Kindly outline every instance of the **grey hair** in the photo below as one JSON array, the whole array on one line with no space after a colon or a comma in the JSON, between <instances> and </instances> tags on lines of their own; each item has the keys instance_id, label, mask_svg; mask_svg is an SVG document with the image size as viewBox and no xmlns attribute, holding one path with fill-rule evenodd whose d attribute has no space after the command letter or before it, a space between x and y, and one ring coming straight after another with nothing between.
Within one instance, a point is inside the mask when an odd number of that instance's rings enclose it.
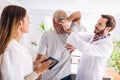
<instances>
[{"instance_id":1,"label":"grey hair","mask_svg":"<svg viewBox=\"0 0 120 80\"><path fill-rule=\"evenodd\" d=\"M62 20L67 18L67 13L63 10L58 10L54 13L53 18L54 18L59 22Z\"/></svg>"}]
</instances>

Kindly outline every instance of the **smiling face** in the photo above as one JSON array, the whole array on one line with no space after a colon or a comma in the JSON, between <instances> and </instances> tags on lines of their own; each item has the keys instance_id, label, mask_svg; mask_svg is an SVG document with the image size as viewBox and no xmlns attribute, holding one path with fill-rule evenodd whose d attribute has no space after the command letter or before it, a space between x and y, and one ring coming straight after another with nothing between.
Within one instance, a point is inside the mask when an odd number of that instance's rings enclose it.
<instances>
[{"instance_id":1,"label":"smiling face","mask_svg":"<svg viewBox=\"0 0 120 80\"><path fill-rule=\"evenodd\" d=\"M106 18L102 18L102 16L98 21L96 25L95 26L94 32L96 35L100 35L104 34L104 33L106 26L107 19Z\"/></svg>"}]
</instances>

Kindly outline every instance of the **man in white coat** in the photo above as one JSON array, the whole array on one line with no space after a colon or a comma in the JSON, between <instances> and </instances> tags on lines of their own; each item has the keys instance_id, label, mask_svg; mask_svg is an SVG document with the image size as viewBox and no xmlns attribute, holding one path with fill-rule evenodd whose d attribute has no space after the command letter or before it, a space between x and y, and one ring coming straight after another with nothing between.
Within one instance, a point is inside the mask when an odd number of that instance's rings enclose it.
<instances>
[{"instance_id":1,"label":"man in white coat","mask_svg":"<svg viewBox=\"0 0 120 80\"><path fill-rule=\"evenodd\" d=\"M80 59L80 63L79 63L77 76L76 80L104 80L102 79L103 77L103 70L105 66L106 61L107 61L111 54L113 49L113 43L110 37L111 35L108 33L111 31L115 28L116 24L114 17L110 15L101 15L101 17L100 18L95 26L94 34L75 34L72 30L69 25L69 22L66 20L62 20L61 23L62 24L64 29L69 35L68 40L67 38L67 43L66 48L71 51L72 50L75 48L81 51L82 53L82 55Z\"/></svg>"}]
</instances>

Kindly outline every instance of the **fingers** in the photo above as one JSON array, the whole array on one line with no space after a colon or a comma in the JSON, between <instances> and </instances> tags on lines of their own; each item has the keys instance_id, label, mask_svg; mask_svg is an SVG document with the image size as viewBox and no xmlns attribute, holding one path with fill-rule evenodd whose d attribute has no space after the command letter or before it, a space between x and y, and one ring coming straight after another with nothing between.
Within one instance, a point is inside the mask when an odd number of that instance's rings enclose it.
<instances>
[{"instance_id":1,"label":"fingers","mask_svg":"<svg viewBox=\"0 0 120 80\"><path fill-rule=\"evenodd\" d=\"M59 27L58 25L58 33L62 33L61 34L65 32L65 31L62 26L61 24Z\"/></svg>"},{"instance_id":2,"label":"fingers","mask_svg":"<svg viewBox=\"0 0 120 80\"><path fill-rule=\"evenodd\" d=\"M43 74L47 69L48 71L48 69L52 63L50 60L44 62L41 64L42 65L34 69L39 75Z\"/></svg>"},{"instance_id":3,"label":"fingers","mask_svg":"<svg viewBox=\"0 0 120 80\"><path fill-rule=\"evenodd\" d=\"M36 60L37 61L41 62L46 59L46 56L41 54L38 54Z\"/></svg>"},{"instance_id":4,"label":"fingers","mask_svg":"<svg viewBox=\"0 0 120 80\"><path fill-rule=\"evenodd\" d=\"M56 33L61 33L61 34L65 32L66 32L66 31L69 27L69 22L66 20L61 20L63 21L59 22L59 25L55 25L58 27L55 27L55 30L58 32Z\"/></svg>"},{"instance_id":5,"label":"fingers","mask_svg":"<svg viewBox=\"0 0 120 80\"><path fill-rule=\"evenodd\" d=\"M58 34L63 34L65 31L62 26L63 25L57 25L57 27L55 27L55 31L56 30Z\"/></svg>"},{"instance_id":6,"label":"fingers","mask_svg":"<svg viewBox=\"0 0 120 80\"><path fill-rule=\"evenodd\" d=\"M46 58L46 56L44 54L41 58L41 59L38 60L41 61L41 62L45 60Z\"/></svg>"},{"instance_id":7,"label":"fingers","mask_svg":"<svg viewBox=\"0 0 120 80\"><path fill-rule=\"evenodd\" d=\"M40 67L42 62L46 59L46 56L44 55L38 54L37 58L33 63L35 69Z\"/></svg>"},{"instance_id":8,"label":"fingers","mask_svg":"<svg viewBox=\"0 0 120 80\"><path fill-rule=\"evenodd\" d=\"M73 46L69 44L68 43L65 47L66 49L70 51L70 53L74 51L76 48Z\"/></svg>"},{"instance_id":9,"label":"fingers","mask_svg":"<svg viewBox=\"0 0 120 80\"><path fill-rule=\"evenodd\" d=\"M42 63L41 68L42 68L42 72L46 71L50 66L52 63L49 59L48 61Z\"/></svg>"},{"instance_id":10,"label":"fingers","mask_svg":"<svg viewBox=\"0 0 120 80\"><path fill-rule=\"evenodd\" d=\"M69 21L66 20L68 19L63 19L61 22L61 24L63 24Z\"/></svg>"},{"instance_id":11,"label":"fingers","mask_svg":"<svg viewBox=\"0 0 120 80\"><path fill-rule=\"evenodd\" d=\"M39 67L41 64L41 62L39 61L34 61L33 63L34 67Z\"/></svg>"},{"instance_id":12,"label":"fingers","mask_svg":"<svg viewBox=\"0 0 120 80\"><path fill-rule=\"evenodd\" d=\"M65 31L63 28L61 24L60 32L62 35Z\"/></svg>"},{"instance_id":13,"label":"fingers","mask_svg":"<svg viewBox=\"0 0 120 80\"><path fill-rule=\"evenodd\" d=\"M65 19L66 20L62 20L60 23L63 27L64 30L67 31L67 29L70 29L70 22Z\"/></svg>"},{"instance_id":14,"label":"fingers","mask_svg":"<svg viewBox=\"0 0 120 80\"><path fill-rule=\"evenodd\" d=\"M75 48L71 45L69 44L68 44L64 47L67 49Z\"/></svg>"},{"instance_id":15,"label":"fingers","mask_svg":"<svg viewBox=\"0 0 120 80\"><path fill-rule=\"evenodd\" d=\"M42 56L42 54L38 54L36 58L36 60L40 59Z\"/></svg>"},{"instance_id":16,"label":"fingers","mask_svg":"<svg viewBox=\"0 0 120 80\"><path fill-rule=\"evenodd\" d=\"M51 60L50 60L43 62L43 64L42 65L47 68L49 68L52 63Z\"/></svg>"}]
</instances>

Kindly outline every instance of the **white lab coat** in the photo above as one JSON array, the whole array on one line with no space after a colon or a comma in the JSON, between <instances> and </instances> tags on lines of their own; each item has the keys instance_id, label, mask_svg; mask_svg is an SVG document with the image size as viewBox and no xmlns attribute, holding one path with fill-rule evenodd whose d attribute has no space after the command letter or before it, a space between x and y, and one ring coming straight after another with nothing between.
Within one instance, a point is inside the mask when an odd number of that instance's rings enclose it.
<instances>
[{"instance_id":1,"label":"white lab coat","mask_svg":"<svg viewBox=\"0 0 120 80\"><path fill-rule=\"evenodd\" d=\"M27 80L36 80L33 78L32 77L36 77L33 75L35 74L37 78L39 76L34 72L33 71L33 62L32 57L26 48L25 48L15 40L12 40L9 44L5 51L3 55L3 60L2 58L1 60L2 56L0 56L0 62L2 61L1 71L2 73L3 80L24 80L25 76L27 78L26 79ZM31 74L33 76L30 78L29 78L30 76L27 75L29 75ZM26 76L27 76L29 76L27 77Z\"/></svg>"},{"instance_id":2,"label":"white lab coat","mask_svg":"<svg viewBox=\"0 0 120 80\"><path fill-rule=\"evenodd\" d=\"M112 40L111 40L110 36L106 38L102 39L99 40L92 43L91 43L93 39L93 35L89 35L84 33L82 34L80 34L78 35L72 32L69 36L67 40L67 44L68 43L72 45L78 49L83 53L81 57L80 58L80 62L78 67L78 71L76 80L102 80L103 74L103 69L105 66L105 64L107 60L110 56L112 52L113 48Z\"/></svg>"}]
</instances>

